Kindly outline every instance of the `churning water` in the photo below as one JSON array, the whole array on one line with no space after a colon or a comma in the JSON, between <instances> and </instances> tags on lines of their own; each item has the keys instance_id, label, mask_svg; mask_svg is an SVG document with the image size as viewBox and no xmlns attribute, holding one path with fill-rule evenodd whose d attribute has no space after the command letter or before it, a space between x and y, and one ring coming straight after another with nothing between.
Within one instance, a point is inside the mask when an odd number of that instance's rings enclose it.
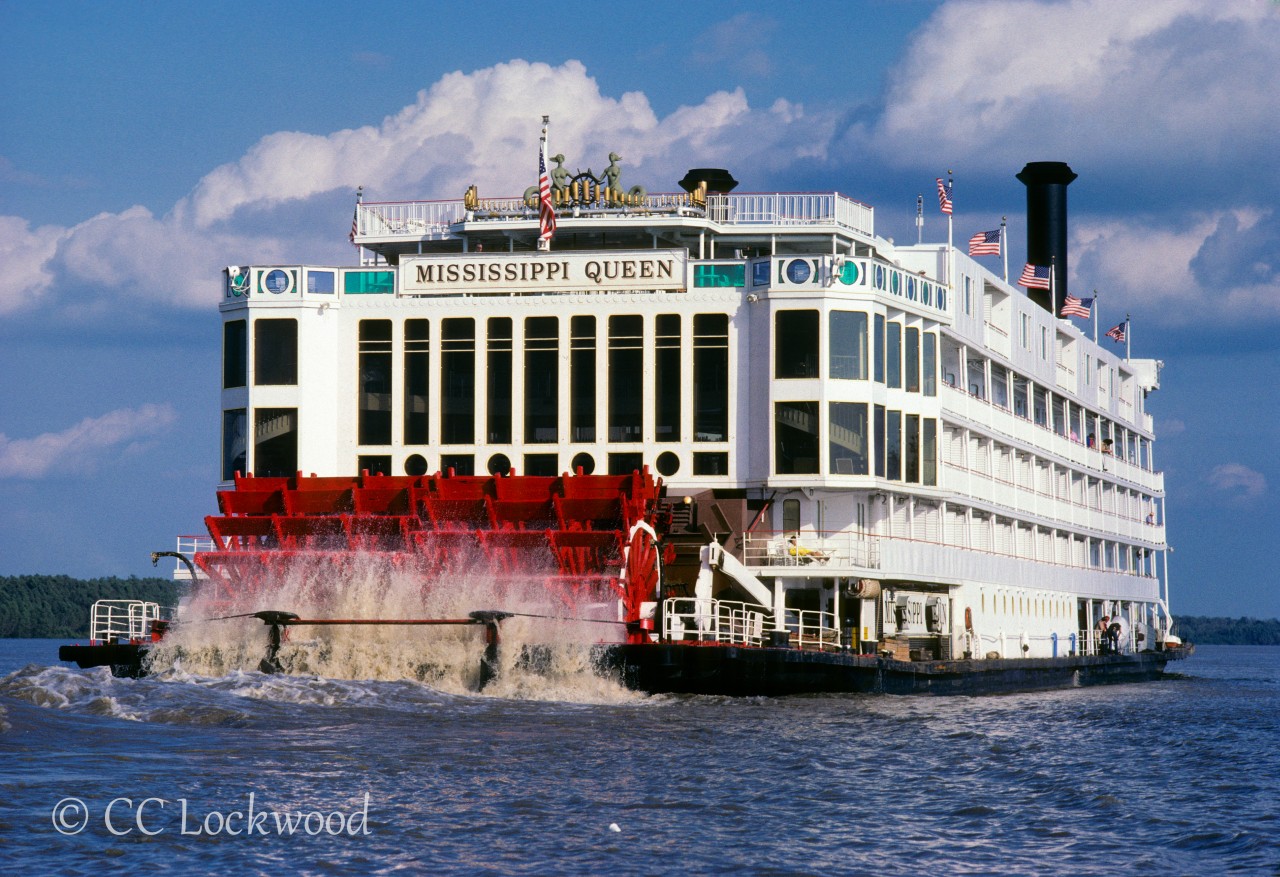
<instances>
[{"instance_id":1,"label":"churning water","mask_svg":"<svg viewBox=\"0 0 1280 877\"><path fill-rule=\"evenodd\" d=\"M394 872L456 874L1155 874L1280 873L1280 648L1207 647L1161 682L979 698L801 697L768 700L639 696L567 669L552 678L505 680L478 696L438 653L412 667L389 641L384 656L349 665L337 644L298 675L271 676L232 667L238 653L256 664L266 637L255 621L241 646L233 621L216 638L191 642L154 677L131 681L57 665L54 642L0 640L0 854L6 873L102 874L107 872L377 874Z\"/></svg>"}]
</instances>

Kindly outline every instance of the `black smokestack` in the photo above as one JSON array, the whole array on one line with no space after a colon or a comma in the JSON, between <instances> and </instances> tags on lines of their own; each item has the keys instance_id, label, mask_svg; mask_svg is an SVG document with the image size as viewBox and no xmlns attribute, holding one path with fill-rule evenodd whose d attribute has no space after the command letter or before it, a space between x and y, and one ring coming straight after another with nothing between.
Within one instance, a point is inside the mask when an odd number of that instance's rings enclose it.
<instances>
[{"instance_id":1,"label":"black smokestack","mask_svg":"<svg viewBox=\"0 0 1280 877\"><path fill-rule=\"evenodd\" d=\"M1065 162L1029 162L1016 177L1027 187L1027 261L1038 266L1053 266L1055 298L1059 305L1064 301L1068 288L1067 215L1067 186L1078 177ZM1051 292L1029 288L1027 296L1047 310L1053 310Z\"/></svg>"}]
</instances>

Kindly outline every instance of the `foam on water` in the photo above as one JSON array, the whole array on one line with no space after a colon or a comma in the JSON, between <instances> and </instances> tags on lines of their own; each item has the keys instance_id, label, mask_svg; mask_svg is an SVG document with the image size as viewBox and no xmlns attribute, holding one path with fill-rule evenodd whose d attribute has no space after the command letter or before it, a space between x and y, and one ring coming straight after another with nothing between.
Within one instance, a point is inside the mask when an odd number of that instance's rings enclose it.
<instances>
[{"instance_id":1,"label":"foam on water","mask_svg":"<svg viewBox=\"0 0 1280 877\"><path fill-rule=\"evenodd\" d=\"M597 673L592 660L592 645L621 639L621 624L599 622L616 618L616 594L594 594L570 608L546 583L553 570L527 570L519 577L492 575L477 551L458 566L472 571L433 581L372 555L347 556L340 570L325 561L299 561L288 568L263 591L228 594L216 584L206 583L182 603L176 625L150 655L151 673L215 677L255 671L267 650L268 628L256 618L225 618L269 609L296 613L305 619L384 619L467 618L472 611L494 609L518 614L501 623L500 673L484 690L484 696L594 703L631 702L641 697ZM467 695L477 692L485 637L481 625L385 626L292 626L277 656L285 674L335 680L418 681L446 694ZM539 648L536 671L522 660L528 646ZM271 685L255 674L251 689Z\"/></svg>"}]
</instances>

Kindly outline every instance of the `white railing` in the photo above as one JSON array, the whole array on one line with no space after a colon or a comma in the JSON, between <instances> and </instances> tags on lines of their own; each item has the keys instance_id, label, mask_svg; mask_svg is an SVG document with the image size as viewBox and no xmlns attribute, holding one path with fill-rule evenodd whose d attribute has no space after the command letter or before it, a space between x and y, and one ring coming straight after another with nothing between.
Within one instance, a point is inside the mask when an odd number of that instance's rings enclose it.
<instances>
[{"instance_id":1,"label":"white railing","mask_svg":"<svg viewBox=\"0 0 1280 877\"><path fill-rule=\"evenodd\" d=\"M722 225L779 225L783 226L838 225L869 236L874 233L874 209L837 193L801 194L785 193L708 194L705 209L707 218ZM519 197L478 200L470 212L462 200L361 203L356 207L355 232L357 238L410 237L444 237L451 234L450 226L469 218L519 220L536 219L537 213ZM638 204L603 211L642 215L658 212L668 213L695 209L702 212L686 193L658 193L647 196ZM557 212L564 217L574 216L570 207L560 207ZM599 211L587 206L581 209L588 215Z\"/></svg>"},{"instance_id":2,"label":"white railing","mask_svg":"<svg viewBox=\"0 0 1280 877\"><path fill-rule=\"evenodd\" d=\"M799 534L770 531L754 531L743 535L743 564L753 567L849 567L876 569L880 568L879 537L853 532L803 533Z\"/></svg>"},{"instance_id":3,"label":"white railing","mask_svg":"<svg viewBox=\"0 0 1280 877\"><path fill-rule=\"evenodd\" d=\"M91 607L91 640L98 642L131 642L150 639L153 622L160 618L160 606L155 603L136 600L99 600Z\"/></svg>"},{"instance_id":4,"label":"white railing","mask_svg":"<svg viewBox=\"0 0 1280 877\"><path fill-rule=\"evenodd\" d=\"M663 605L663 639L669 641L694 641L726 644L759 646L763 643L768 615L761 607L736 601L690 598L668 598Z\"/></svg>"},{"instance_id":5,"label":"white railing","mask_svg":"<svg viewBox=\"0 0 1280 877\"><path fill-rule=\"evenodd\" d=\"M193 560L195 553L215 551L215 544L213 539L207 536L191 535L178 535L176 552ZM175 557L174 561L173 580L178 581L191 581L192 577L187 565ZM196 577L203 580L208 578L207 574L197 568Z\"/></svg>"},{"instance_id":6,"label":"white railing","mask_svg":"<svg viewBox=\"0 0 1280 877\"><path fill-rule=\"evenodd\" d=\"M834 613L814 610L789 610L787 626L793 637L793 644L799 649L838 650L841 644L839 631L836 625L836 619ZM790 621L794 615L795 622Z\"/></svg>"}]
</instances>

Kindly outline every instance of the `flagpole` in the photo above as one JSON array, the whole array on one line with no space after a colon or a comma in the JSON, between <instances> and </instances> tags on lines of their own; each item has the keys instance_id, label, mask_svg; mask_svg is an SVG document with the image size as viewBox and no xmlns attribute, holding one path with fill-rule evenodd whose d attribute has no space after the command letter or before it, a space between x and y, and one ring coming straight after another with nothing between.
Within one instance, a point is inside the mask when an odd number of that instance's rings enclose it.
<instances>
[{"instance_id":1,"label":"flagpole","mask_svg":"<svg viewBox=\"0 0 1280 877\"><path fill-rule=\"evenodd\" d=\"M1099 297L1096 289L1094 289L1094 299L1092 311L1093 323L1093 340L1096 346L1098 342L1098 337Z\"/></svg>"},{"instance_id":2,"label":"flagpole","mask_svg":"<svg viewBox=\"0 0 1280 877\"><path fill-rule=\"evenodd\" d=\"M1125 327L1126 361L1130 360L1131 348L1131 321L1130 314L1126 313Z\"/></svg>"},{"instance_id":3,"label":"flagpole","mask_svg":"<svg viewBox=\"0 0 1280 877\"><path fill-rule=\"evenodd\" d=\"M952 213L947 213L948 227L948 285L953 287L953 281L952 277L953 271L953 217ZM949 169L947 187L949 197L953 189L953 180L952 173Z\"/></svg>"},{"instance_id":4,"label":"flagpole","mask_svg":"<svg viewBox=\"0 0 1280 877\"><path fill-rule=\"evenodd\" d=\"M1008 284L1008 252L1006 240L1007 238L1007 216L1002 216L1000 239L1003 257L1004 282Z\"/></svg>"},{"instance_id":5,"label":"flagpole","mask_svg":"<svg viewBox=\"0 0 1280 877\"><path fill-rule=\"evenodd\" d=\"M1056 276L1056 266L1054 261L1051 257L1050 276L1050 287L1052 311L1055 318L1060 318L1057 303Z\"/></svg>"},{"instance_id":6,"label":"flagpole","mask_svg":"<svg viewBox=\"0 0 1280 877\"><path fill-rule=\"evenodd\" d=\"M919 246L922 242L924 223L923 195L918 193L917 200L917 214L916 218L917 236L917 243Z\"/></svg>"}]
</instances>

